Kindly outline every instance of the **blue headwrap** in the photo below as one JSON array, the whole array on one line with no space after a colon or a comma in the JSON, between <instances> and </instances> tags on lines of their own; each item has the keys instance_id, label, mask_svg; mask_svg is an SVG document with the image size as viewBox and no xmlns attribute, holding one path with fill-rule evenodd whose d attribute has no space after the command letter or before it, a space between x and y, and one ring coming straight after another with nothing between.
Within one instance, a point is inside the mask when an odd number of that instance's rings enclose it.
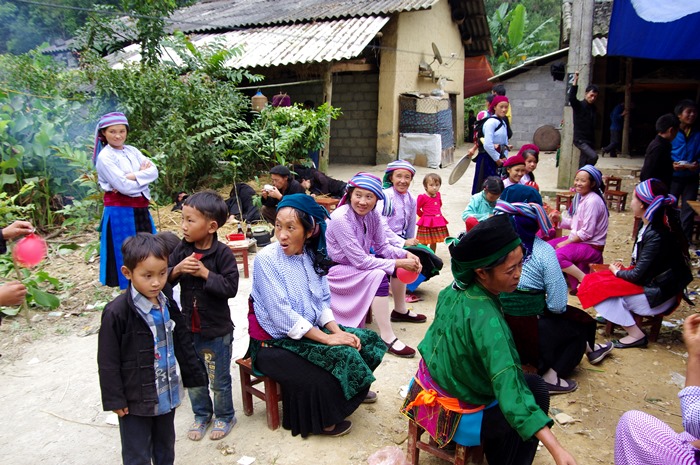
<instances>
[{"instance_id":1,"label":"blue headwrap","mask_svg":"<svg viewBox=\"0 0 700 465\"><path fill-rule=\"evenodd\" d=\"M670 194L666 196L660 195L655 195L652 190L651 184L652 180L659 181L653 177L642 182L635 187L635 194L644 204L648 205L644 214L644 218L651 222L656 211L663 206L675 205L677 201L676 197Z\"/></svg>"},{"instance_id":2,"label":"blue headwrap","mask_svg":"<svg viewBox=\"0 0 700 465\"><path fill-rule=\"evenodd\" d=\"M504 189L500 197L501 200L511 203L517 202L526 203L536 203L540 205L543 205L541 194L533 187L522 184L514 184Z\"/></svg>"},{"instance_id":3,"label":"blue headwrap","mask_svg":"<svg viewBox=\"0 0 700 465\"><path fill-rule=\"evenodd\" d=\"M345 193L337 205L341 206L349 202L348 195L348 190L352 187L363 189L369 191L375 195L378 201L383 199L384 203L382 214L387 217L392 211L392 207L390 199L387 199L382 189L382 182L377 176L364 172L359 172L348 181Z\"/></svg>"},{"instance_id":4,"label":"blue headwrap","mask_svg":"<svg viewBox=\"0 0 700 465\"><path fill-rule=\"evenodd\" d=\"M553 227L550 220L541 204L516 202L512 203L506 202L499 199L494 210L495 214L506 214L510 215L513 221L515 229L522 241L525 251L525 259L529 258L532 251L534 240L539 229L548 235Z\"/></svg>"},{"instance_id":5,"label":"blue headwrap","mask_svg":"<svg viewBox=\"0 0 700 465\"><path fill-rule=\"evenodd\" d=\"M95 130L95 142L92 160L94 165L96 163L97 157L104 146L99 133L100 130L114 125L122 124L129 128L128 120L124 114L120 112L112 112L104 115L99 120Z\"/></svg>"},{"instance_id":6,"label":"blue headwrap","mask_svg":"<svg viewBox=\"0 0 700 465\"><path fill-rule=\"evenodd\" d=\"M412 164L405 160L397 160L388 164L383 177L383 187L388 188L392 186L392 184L390 180L390 176L392 172L399 169L403 169L409 171L413 177L415 175L416 171Z\"/></svg>"},{"instance_id":7,"label":"blue headwrap","mask_svg":"<svg viewBox=\"0 0 700 465\"><path fill-rule=\"evenodd\" d=\"M583 171L589 174L593 185L591 187L593 192L599 195L605 202L605 198L603 192L603 184L602 173L596 168L592 165L588 164L580 168L577 172ZM581 195L578 193L576 193L572 201L569 213L573 216L577 209L581 199Z\"/></svg>"},{"instance_id":8,"label":"blue headwrap","mask_svg":"<svg viewBox=\"0 0 700 465\"><path fill-rule=\"evenodd\" d=\"M328 212L323 206L317 204L314 198L308 195L299 193L295 194L285 195L279 202L277 206L277 211L286 207L290 207L305 213L310 217L313 227L312 237L319 237L317 251L327 258L325 237L326 227L326 219L331 217Z\"/></svg>"}]
</instances>

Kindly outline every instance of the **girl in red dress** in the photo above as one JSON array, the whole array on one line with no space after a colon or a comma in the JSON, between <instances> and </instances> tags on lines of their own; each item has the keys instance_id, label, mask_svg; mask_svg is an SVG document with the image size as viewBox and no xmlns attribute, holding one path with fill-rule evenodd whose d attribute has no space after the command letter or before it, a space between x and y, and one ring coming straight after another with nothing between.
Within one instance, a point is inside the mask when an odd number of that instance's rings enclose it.
<instances>
[{"instance_id":1,"label":"girl in red dress","mask_svg":"<svg viewBox=\"0 0 700 465\"><path fill-rule=\"evenodd\" d=\"M424 177L423 183L426 193L418 196L417 201L417 216L420 217L417 223L418 227L417 238L421 244L429 245L434 253L436 250L436 243L444 241L449 234L446 226L448 222L441 213L442 202L439 190L441 185L441 179L439 175L431 172Z\"/></svg>"}]
</instances>

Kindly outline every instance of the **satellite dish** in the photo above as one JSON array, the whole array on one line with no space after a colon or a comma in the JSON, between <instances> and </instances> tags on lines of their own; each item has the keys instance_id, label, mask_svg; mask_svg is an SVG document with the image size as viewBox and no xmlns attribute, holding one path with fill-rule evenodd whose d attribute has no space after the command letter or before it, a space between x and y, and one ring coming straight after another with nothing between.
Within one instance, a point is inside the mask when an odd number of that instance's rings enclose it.
<instances>
[{"instance_id":1,"label":"satellite dish","mask_svg":"<svg viewBox=\"0 0 700 465\"><path fill-rule=\"evenodd\" d=\"M441 54L438 48L434 42L432 42L432 49L434 53L434 60L438 61L438 63L442 65L443 63L442 55Z\"/></svg>"}]
</instances>

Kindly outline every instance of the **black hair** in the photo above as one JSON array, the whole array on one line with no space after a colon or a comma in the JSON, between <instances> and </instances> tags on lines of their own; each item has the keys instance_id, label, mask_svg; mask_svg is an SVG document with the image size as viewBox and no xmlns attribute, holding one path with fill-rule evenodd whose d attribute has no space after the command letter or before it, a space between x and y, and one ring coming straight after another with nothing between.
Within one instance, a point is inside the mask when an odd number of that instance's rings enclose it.
<instances>
[{"instance_id":1,"label":"black hair","mask_svg":"<svg viewBox=\"0 0 700 465\"><path fill-rule=\"evenodd\" d=\"M590 84L586 87L585 92L587 93L592 91L596 93L599 93L599 89L597 85L593 84Z\"/></svg>"},{"instance_id":2,"label":"black hair","mask_svg":"<svg viewBox=\"0 0 700 465\"><path fill-rule=\"evenodd\" d=\"M697 108L697 103L692 100L688 99L684 99L679 102L675 107L674 111L675 115L681 115L685 109L690 108L698 109Z\"/></svg>"},{"instance_id":3,"label":"black hair","mask_svg":"<svg viewBox=\"0 0 700 465\"><path fill-rule=\"evenodd\" d=\"M672 128L678 129L680 125L680 122L677 116L671 113L663 115L657 119L655 126L657 133L664 133Z\"/></svg>"},{"instance_id":4,"label":"black hair","mask_svg":"<svg viewBox=\"0 0 700 465\"><path fill-rule=\"evenodd\" d=\"M335 264L324 254L318 251L318 247L321 233L320 230L316 231L316 221L307 213L288 205L281 208L290 208L295 216L300 222L306 235L311 232L312 233L309 237L305 239L305 253L311 258L315 272L320 276L328 275L329 268Z\"/></svg>"},{"instance_id":5,"label":"black hair","mask_svg":"<svg viewBox=\"0 0 700 465\"><path fill-rule=\"evenodd\" d=\"M156 233L156 237L158 237L162 239L166 245L169 255L174 250L181 241L181 240L177 235L170 231L161 231Z\"/></svg>"},{"instance_id":6,"label":"black hair","mask_svg":"<svg viewBox=\"0 0 700 465\"><path fill-rule=\"evenodd\" d=\"M426 174L423 180L423 184L424 188L428 188L428 182L432 181L436 182L441 186L442 182L441 177L436 173L428 173L430 174Z\"/></svg>"},{"instance_id":7,"label":"black hair","mask_svg":"<svg viewBox=\"0 0 700 465\"><path fill-rule=\"evenodd\" d=\"M229 213L228 207L222 197L216 192L212 190L205 190L194 194L190 196L184 201L183 206L189 206L199 211L208 220L214 220L217 224L217 229L223 226L228 219Z\"/></svg>"},{"instance_id":8,"label":"black hair","mask_svg":"<svg viewBox=\"0 0 700 465\"><path fill-rule=\"evenodd\" d=\"M100 141L104 144L107 144L107 140L105 134L104 136L104 131L108 129L109 127L114 126L121 124L125 126L127 135L128 136L130 130L128 124L118 123L112 125L101 128L97 131L97 136Z\"/></svg>"},{"instance_id":9,"label":"black hair","mask_svg":"<svg viewBox=\"0 0 700 465\"><path fill-rule=\"evenodd\" d=\"M486 97L486 100L490 105L495 97L495 94L488 94Z\"/></svg>"},{"instance_id":10,"label":"black hair","mask_svg":"<svg viewBox=\"0 0 700 465\"><path fill-rule=\"evenodd\" d=\"M131 271L135 269L139 263L150 257L154 257L168 261L169 252L166 244L163 238L149 233L141 232L128 238L124 241L121 248L124 266Z\"/></svg>"},{"instance_id":11,"label":"black hair","mask_svg":"<svg viewBox=\"0 0 700 465\"><path fill-rule=\"evenodd\" d=\"M496 176L488 176L483 183L483 189L486 189L489 193L496 194L500 195L503 191L505 187L503 181L500 177Z\"/></svg>"},{"instance_id":12,"label":"black hair","mask_svg":"<svg viewBox=\"0 0 700 465\"><path fill-rule=\"evenodd\" d=\"M493 92L497 95L502 96L506 96L506 90L505 85L501 84L497 84L492 88L492 92Z\"/></svg>"},{"instance_id":13,"label":"black hair","mask_svg":"<svg viewBox=\"0 0 700 465\"><path fill-rule=\"evenodd\" d=\"M538 153L536 150L531 149L527 149L526 151L525 149L521 155L523 158L523 159L527 160L527 157L530 155L534 156L535 160L539 162L539 158Z\"/></svg>"},{"instance_id":14,"label":"black hair","mask_svg":"<svg viewBox=\"0 0 700 465\"><path fill-rule=\"evenodd\" d=\"M281 165L277 165L270 169L270 174L275 174L280 176L285 177L289 180L293 179L292 178L292 175L290 169L285 166Z\"/></svg>"}]
</instances>

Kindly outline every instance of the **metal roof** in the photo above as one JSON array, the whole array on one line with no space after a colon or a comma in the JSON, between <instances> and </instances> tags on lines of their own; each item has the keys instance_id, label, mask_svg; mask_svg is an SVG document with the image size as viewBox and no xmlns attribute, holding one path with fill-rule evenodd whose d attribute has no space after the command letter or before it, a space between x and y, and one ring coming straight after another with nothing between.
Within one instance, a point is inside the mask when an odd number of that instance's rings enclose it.
<instances>
[{"instance_id":1,"label":"metal roof","mask_svg":"<svg viewBox=\"0 0 700 465\"><path fill-rule=\"evenodd\" d=\"M390 19L386 17L360 17L328 21L263 27L231 31L224 33L198 35L190 39L197 48L215 41L221 41L228 47L243 46L243 53L227 61L226 66L233 68L245 68L277 66L304 63L316 63L343 60L357 57ZM139 45L132 45L107 57L108 62L115 67L120 67L118 63L137 62L141 59ZM163 58L179 63L179 58L172 50L163 49Z\"/></svg>"},{"instance_id":2,"label":"metal roof","mask_svg":"<svg viewBox=\"0 0 700 465\"><path fill-rule=\"evenodd\" d=\"M428 9L440 0L214 0L208 1L204 0L194 5L177 10L170 17L170 27L186 32L208 31L241 27L257 26L345 18L355 16L370 16L387 15L399 12Z\"/></svg>"}]
</instances>

